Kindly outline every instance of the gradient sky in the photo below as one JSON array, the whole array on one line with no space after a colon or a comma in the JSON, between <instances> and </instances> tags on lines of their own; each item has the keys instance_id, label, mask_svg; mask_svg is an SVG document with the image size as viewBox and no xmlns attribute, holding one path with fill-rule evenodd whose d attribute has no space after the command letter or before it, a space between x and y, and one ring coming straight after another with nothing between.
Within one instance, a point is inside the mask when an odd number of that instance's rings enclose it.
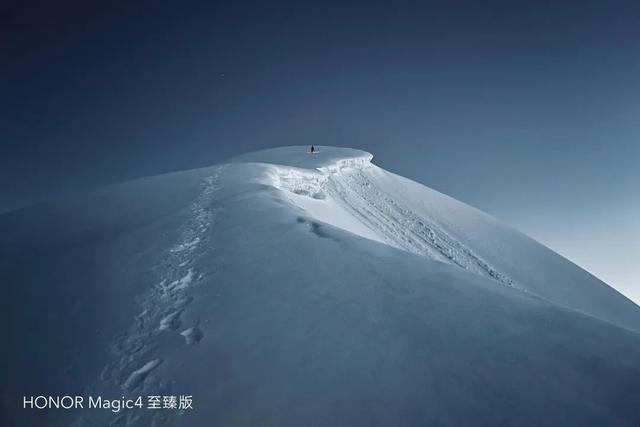
<instances>
[{"instance_id":1,"label":"gradient sky","mask_svg":"<svg viewBox=\"0 0 640 427\"><path fill-rule=\"evenodd\" d=\"M276 145L321 144L358 147L372 152L378 165L418 181L492 213L539 240L640 302L640 17L640 2L628 1L375 2L239 2L129 1L120 3L4 1L0 7L0 139L0 212L131 178L208 165L235 154Z\"/></svg>"}]
</instances>

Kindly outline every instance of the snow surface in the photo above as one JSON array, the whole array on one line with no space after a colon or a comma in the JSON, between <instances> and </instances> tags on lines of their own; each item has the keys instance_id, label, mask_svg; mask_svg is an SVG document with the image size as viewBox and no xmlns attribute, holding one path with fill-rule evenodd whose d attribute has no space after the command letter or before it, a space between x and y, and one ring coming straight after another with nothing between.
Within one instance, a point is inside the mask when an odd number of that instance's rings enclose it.
<instances>
[{"instance_id":1,"label":"snow surface","mask_svg":"<svg viewBox=\"0 0 640 427\"><path fill-rule=\"evenodd\" d=\"M371 163L372 155L363 151L331 147L320 147L322 156L309 156L299 149L284 147L247 154L238 158L243 161L271 163L264 182L284 191L288 200L315 219L370 239L426 257L458 266L466 270L495 280L501 283L634 330L640 330L640 313L637 306L604 283L547 248L480 211L424 186L384 170Z\"/></svg>"},{"instance_id":2,"label":"snow surface","mask_svg":"<svg viewBox=\"0 0 640 427\"><path fill-rule=\"evenodd\" d=\"M139 180L106 188L78 199L36 206L0 216L0 279L5 286L0 306L6 322L0 377L0 425L352 425L637 425L640 421L640 309L604 283L543 246L480 211L374 165L365 151L322 146L311 156L305 147L284 147L247 154L222 165ZM194 411L23 411L22 395L81 394L112 398L142 395L193 395Z\"/></svg>"}]
</instances>

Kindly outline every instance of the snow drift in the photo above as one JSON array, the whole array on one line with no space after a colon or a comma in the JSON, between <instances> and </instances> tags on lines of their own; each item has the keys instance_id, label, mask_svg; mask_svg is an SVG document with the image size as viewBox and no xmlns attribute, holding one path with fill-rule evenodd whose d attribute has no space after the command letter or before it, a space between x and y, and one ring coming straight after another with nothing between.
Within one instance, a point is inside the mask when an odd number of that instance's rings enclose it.
<instances>
[{"instance_id":1,"label":"snow drift","mask_svg":"<svg viewBox=\"0 0 640 427\"><path fill-rule=\"evenodd\" d=\"M636 425L640 420L640 309L609 286L545 247L474 208L373 165L369 152L322 146L317 154L309 155L304 147L283 147L244 155L213 167L143 179L107 188L77 199L32 207L0 216L0 263L6 336L1 350L0 403L3 424L104 425L301 425L498 425ZM194 410L60 411L32 411L21 409L23 395L98 395L113 399L123 396L192 395Z\"/></svg>"}]
</instances>

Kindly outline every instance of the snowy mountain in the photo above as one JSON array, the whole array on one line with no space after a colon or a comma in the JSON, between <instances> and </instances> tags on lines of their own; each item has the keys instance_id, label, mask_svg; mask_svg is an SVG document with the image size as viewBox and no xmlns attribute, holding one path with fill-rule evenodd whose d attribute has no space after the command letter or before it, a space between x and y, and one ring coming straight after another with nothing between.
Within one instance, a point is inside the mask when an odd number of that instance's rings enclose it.
<instances>
[{"instance_id":1,"label":"snowy mountain","mask_svg":"<svg viewBox=\"0 0 640 427\"><path fill-rule=\"evenodd\" d=\"M212 167L147 178L102 189L77 199L41 205L0 215L0 277L4 286L1 307L5 317L5 339L1 348L0 397L2 425L383 425L639 425L640 413L640 308L604 283L547 248L484 213L433 190L374 166L369 152L324 146L312 155L303 147L283 147L244 155ZM22 410L22 395L94 395L110 399L156 395L193 395L193 409L72 410Z\"/></svg>"}]
</instances>

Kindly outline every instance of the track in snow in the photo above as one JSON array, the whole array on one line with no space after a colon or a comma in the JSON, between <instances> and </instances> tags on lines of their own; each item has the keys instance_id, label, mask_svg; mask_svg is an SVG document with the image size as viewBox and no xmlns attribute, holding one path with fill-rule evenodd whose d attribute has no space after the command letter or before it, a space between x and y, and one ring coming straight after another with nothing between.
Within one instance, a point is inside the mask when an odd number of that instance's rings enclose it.
<instances>
[{"instance_id":1,"label":"track in snow","mask_svg":"<svg viewBox=\"0 0 640 427\"><path fill-rule=\"evenodd\" d=\"M188 294L188 289L203 278L194 267L195 261L205 255L205 249L213 245L202 246L206 241L209 229L215 224L219 209L214 204L216 193L219 189L218 180L225 166L214 168L214 173L203 180L198 198L192 203L188 217L174 245L166 251L164 256L155 267L158 282L140 299L140 311L131 327L113 346L114 361L104 367L100 377L101 381L119 385L124 394L140 395L151 390L156 394L169 391L167 382L154 378L148 378L155 369L162 364L162 355L157 355L158 343L157 338L160 333L177 333L187 346L192 346L202 339L203 335L197 324L182 325L181 316L187 311L192 299ZM133 425L140 421L134 411L125 411L114 416L110 425ZM75 426L82 426L87 423L81 418L76 421Z\"/></svg>"}]
</instances>

